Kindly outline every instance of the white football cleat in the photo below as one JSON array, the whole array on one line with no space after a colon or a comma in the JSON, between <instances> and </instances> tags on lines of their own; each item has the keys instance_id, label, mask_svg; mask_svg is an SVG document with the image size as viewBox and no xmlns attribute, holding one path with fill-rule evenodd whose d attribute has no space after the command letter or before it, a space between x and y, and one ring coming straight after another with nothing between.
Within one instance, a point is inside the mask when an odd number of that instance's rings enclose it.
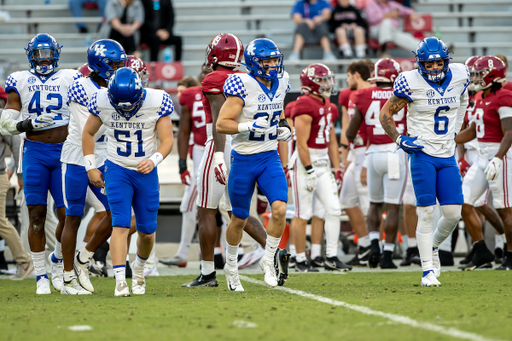
<instances>
[{"instance_id":1,"label":"white football cleat","mask_svg":"<svg viewBox=\"0 0 512 341\"><path fill-rule=\"evenodd\" d=\"M224 271L229 291L240 291L240 292L244 291L244 289L240 281L237 268L232 268L228 267L227 262L224 268Z\"/></svg>"},{"instance_id":2,"label":"white football cleat","mask_svg":"<svg viewBox=\"0 0 512 341\"><path fill-rule=\"evenodd\" d=\"M152 277L159 276L159 272L156 266L154 267L146 267L145 265L144 270L144 277Z\"/></svg>"},{"instance_id":3,"label":"white football cleat","mask_svg":"<svg viewBox=\"0 0 512 341\"><path fill-rule=\"evenodd\" d=\"M79 260L80 252L78 252L74 259L74 270L77 275L79 281L81 286L88 291L92 293L94 292L94 288L91 283L89 277L89 262L83 263Z\"/></svg>"},{"instance_id":4,"label":"white football cleat","mask_svg":"<svg viewBox=\"0 0 512 341\"><path fill-rule=\"evenodd\" d=\"M274 287L278 285L277 276L276 277L276 272L273 260L269 260L264 256L260 261L259 265L261 270L264 272L264 279L267 284Z\"/></svg>"},{"instance_id":5,"label":"white football cleat","mask_svg":"<svg viewBox=\"0 0 512 341\"><path fill-rule=\"evenodd\" d=\"M439 287L442 285L441 284L437 279L433 270L430 270L425 274L425 271L421 281L421 286L428 287Z\"/></svg>"},{"instance_id":6,"label":"white football cleat","mask_svg":"<svg viewBox=\"0 0 512 341\"><path fill-rule=\"evenodd\" d=\"M54 253L53 252L49 255L48 259L51 266L51 283L56 291L61 291L63 284L63 280L64 270L63 261L61 260L57 262L53 262L52 258L53 258Z\"/></svg>"},{"instance_id":7,"label":"white football cleat","mask_svg":"<svg viewBox=\"0 0 512 341\"><path fill-rule=\"evenodd\" d=\"M433 253L432 258L433 270L436 277L437 278L439 278L441 273L441 265L439 257L439 248L433 247Z\"/></svg>"},{"instance_id":8,"label":"white football cleat","mask_svg":"<svg viewBox=\"0 0 512 341\"><path fill-rule=\"evenodd\" d=\"M265 250L258 244L258 245L257 249L250 252L246 254L242 257L238 263L238 269L242 269L250 266L259 262L264 255L265 254Z\"/></svg>"},{"instance_id":9,"label":"white football cleat","mask_svg":"<svg viewBox=\"0 0 512 341\"><path fill-rule=\"evenodd\" d=\"M73 278L70 283L68 283L64 282L61 290L61 294L64 295L89 295L92 293L84 288L79 284L78 283L76 278Z\"/></svg>"},{"instance_id":10,"label":"white football cleat","mask_svg":"<svg viewBox=\"0 0 512 341\"><path fill-rule=\"evenodd\" d=\"M48 278L46 277L41 277L37 282L37 287L36 294L51 294L50 286L50 282Z\"/></svg>"},{"instance_id":11,"label":"white football cleat","mask_svg":"<svg viewBox=\"0 0 512 341\"><path fill-rule=\"evenodd\" d=\"M144 274L144 267L135 267L135 261L132 265L132 293L136 295L141 295L145 294L145 290L146 286Z\"/></svg>"},{"instance_id":12,"label":"white football cleat","mask_svg":"<svg viewBox=\"0 0 512 341\"><path fill-rule=\"evenodd\" d=\"M116 280L115 295L117 297L129 297L130 295L129 287L128 286L126 282L127 281L121 281L117 282Z\"/></svg>"}]
</instances>

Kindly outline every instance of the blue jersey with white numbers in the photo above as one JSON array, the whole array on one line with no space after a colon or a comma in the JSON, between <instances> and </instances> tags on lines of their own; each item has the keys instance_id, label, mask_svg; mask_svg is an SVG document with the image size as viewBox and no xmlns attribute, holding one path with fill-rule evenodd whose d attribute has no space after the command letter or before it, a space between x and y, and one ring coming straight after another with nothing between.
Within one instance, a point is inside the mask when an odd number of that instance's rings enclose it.
<instances>
[{"instance_id":1,"label":"blue jersey with white numbers","mask_svg":"<svg viewBox=\"0 0 512 341\"><path fill-rule=\"evenodd\" d=\"M277 148L278 123L283 109L283 104L286 93L290 90L289 77L285 71L283 77L272 82L271 90L267 88L250 74L242 73L231 74L224 84L224 94L227 96L235 96L240 98L245 102L242 111L236 120L240 123L256 121L259 117L265 117L269 122L269 127L266 133L262 134L250 132L249 131L235 134L231 143L233 150L240 154L254 154L278 149Z\"/></svg>"},{"instance_id":2,"label":"blue jersey with white numbers","mask_svg":"<svg viewBox=\"0 0 512 341\"><path fill-rule=\"evenodd\" d=\"M90 113L100 118L102 122L106 127L107 141L107 159L118 165L129 169L136 170L139 162L152 156L155 152L157 148L156 133L156 123L162 117L170 115L174 109L173 103L169 95L165 91L147 88L144 91L143 103L139 110L129 118L127 118L119 114L110 103L107 89L101 89L92 96L88 104L88 109Z\"/></svg>"},{"instance_id":3,"label":"blue jersey with white numbers","mask_svg":"<svg viewBox=\"0 0 512 341\"><path fill-rule=\"evenodd\" d=\"M467 103L468 95L466 91L470 81L468 67L459 63L451 63L444 80L441 85L427 81L417 70L402 72L395 81L393 92L395 96L408 99L407 126L408 134L413 137L418 137L418 143L424 146L423 152L432 156L446 158L454 155L456 144L454 140L455 134L459 132L465 115L466 107L462 108L460 103Z\"/></svg>"},{"instance_id":4,"label":"blue jersey with white numbers","mask_svg":"<svg viewBox=\"0 0 512 341\"><path fill-rule=\"evenodd\" d=\"M81 73L76 70L66 69L62 69L48 75L40 75L31 71L20 71L12 73L6 80L5 87L5 92L15 91L18 95L22 106L20 111L22 120L35 118L42 114L55 114L54 121L54 125L43 128L35 129L35 131L52 129L58 127L68 125L69 121L68 98L68 88L74 80L82 77Z\"/></svg>"}]
</instances>

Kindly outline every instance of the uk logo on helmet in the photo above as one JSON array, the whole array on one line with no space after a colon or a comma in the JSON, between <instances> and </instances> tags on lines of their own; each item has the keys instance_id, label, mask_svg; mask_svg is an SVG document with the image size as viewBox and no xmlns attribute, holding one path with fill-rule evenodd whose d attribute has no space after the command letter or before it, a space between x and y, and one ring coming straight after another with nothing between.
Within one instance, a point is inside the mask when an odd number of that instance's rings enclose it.
<instances>
[{"instance_id":1,"label":"uk logo on helmet","mask_svg":"<svg viewBox=\"0 0 512 341\"><path fill-rule=\"evenodd\" d=\"M94 48L95 54L96 56L100 56L105 57L105 52L108 50L105 47L105 45L96 45Z\"/></svg>"},{"instance_id":2,"label":"uk logo on helmet","mask_svg":"<svg viewBox=\"0 0 512 341\"><path fill-rule=\"evenodd\" d=\"M255 47L254 43L251 43L247 48L247 54L252 56L255 55L255 51L256 47Z\"/></svg>"}]
</instances>

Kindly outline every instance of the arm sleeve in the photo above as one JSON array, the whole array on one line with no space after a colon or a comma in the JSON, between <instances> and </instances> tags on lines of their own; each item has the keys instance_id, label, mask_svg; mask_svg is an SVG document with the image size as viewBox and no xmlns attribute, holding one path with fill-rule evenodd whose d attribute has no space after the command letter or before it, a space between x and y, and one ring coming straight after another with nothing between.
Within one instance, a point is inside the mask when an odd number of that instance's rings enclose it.
<instances>
[{"instance_id":1,"label":"arm sleeve","mask_svg":"<svg viewBox=\"0 0 512 341\"><path fill-rule=\"evenodd\" d=\"M168 93L164 93L161 105L157 113L159 118L166 116L171 115L174 110L174 106L170 96Z\"/></svg>"},{"instance_id":2,"label":"arm sleeve","mask_svg":"<svg viewBox=\"0 0 512 341\"><path fill-rule=\"evenodd\" d=\"M21 99L21 97L18 90L18 81L11 75L10 74L6 81L5 86L5 92L8 93L11 91L15 91L18 95Z\"/></svg>"},{"instance_id":3,"label":"arm sleeve","mask_svg":"<svg viewBox=\"0 0 512 341\"><path fill-rule=\"evenodd\" d=\"M512 117L512 107L508 106L503 106L498 109L498 113L500 117L501 120Z\"/></svg>"},{"instance_id":4,"label":"arm sleeve","mask_svg":"<svg viewBox=\"0 0 512 341\"><path fill-rule=\"evenodd\" d=\"M4 109L0 115L0 134L7 136L17 135L21 133L16 128L18 122L20 121L19 116L20 118L20 112L16 110L12 109Z\"/></svg>"},{"instance_id":5,"label":"arm sleeve","mask_svg":"<svg viewBox=\"0 0 512 341\"><path fill-rule=\"evenodd\" d=\"M457 117L455 127L455 133L457 134L459 133L461 128L464 121L465 115L469 101L468 95L467 92L466 92L461 95L460 100L460 105L458 109L457 110Z\"/></svg>"},{"instance_id":6,"label":"arm sleeve","mask_svg":"<svg viewBox=\"0 0 512 341\"><path fill-rule=\"evenodd\" d=\"M411 102L413 102L412 97L411 99L412 93L412 92L406 78L402 72L395 81L393 89L393 94L398 97L401 98L406 98ZM467 103L464 109L464 111L467 107ZM467 95L466 98L467 100Z\"/></svg>"},{"instance_id":7,"label":"arm sleeve","mask_svg":"<svg viewBox=\"0 0 512 341\"><path fill-rule=\"evenodd\" d=\"M89 117L89 112L86 106L82 104L79 104L75 102L70 102L69 107L70 116L71 114L75 120L74 120L78 126L80 132L81 131L82 132L88 117Z\"/></svg>"},{"instance_id":8,"label":"arm sleeve","mask_svg":"<svg viewBox=\"0 0 512 341\"><path fill-rule=\"evenodd\" d=\"M245 105L245 99L247 96L247 92L244 84L240 76L236 74L231 74L226 81L223 88L224 94L227 96L233 96L241 98L244 102Z\"/></svg>"},{"instance_id":9,"label":"arm sleeve","mask_svg":"<svg viewBox=\"0 0 512 341\"><path fill-rule=\"evenodd\" d=\"M88 112L94 115L99 117L100 113L100 110L98 109L97 102L97 94L99 93L95 93L91 98L88 104L87 105Z\"/></svg>"},{"instance_id":10,"label":"arm sleeve","mask_svg":"<svg viewBox=\"0 0 512 341\"><path fill-rule=\"evenodd\" d=\"M3 137L5 141L9 146L11 150L15 164L19 164L20 144L20 137L16 135L14 136L5 136Z\"/></svg>"}]
</instances>

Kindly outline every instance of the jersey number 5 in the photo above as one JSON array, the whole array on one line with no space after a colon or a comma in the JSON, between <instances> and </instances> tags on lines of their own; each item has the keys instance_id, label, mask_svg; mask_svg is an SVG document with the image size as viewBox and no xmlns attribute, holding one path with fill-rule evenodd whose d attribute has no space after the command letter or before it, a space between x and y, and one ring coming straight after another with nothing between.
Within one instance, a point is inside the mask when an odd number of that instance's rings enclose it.
<instances>
[{"instance_id":1,"label":"jersey number 5","mask_svg":"<svg viewBox=\"0 0 512 341\"><path fill-rule=\"evenodd\" d=\"M442 107L438 107L435 113L434 118L435 123L434 126L434 132L438 135L445 135L448 131L449 121L448 117L444 116L440 116L441 111L449 111L451 107L445 106L440 106Z\"/></svg>"}]
</instances>

